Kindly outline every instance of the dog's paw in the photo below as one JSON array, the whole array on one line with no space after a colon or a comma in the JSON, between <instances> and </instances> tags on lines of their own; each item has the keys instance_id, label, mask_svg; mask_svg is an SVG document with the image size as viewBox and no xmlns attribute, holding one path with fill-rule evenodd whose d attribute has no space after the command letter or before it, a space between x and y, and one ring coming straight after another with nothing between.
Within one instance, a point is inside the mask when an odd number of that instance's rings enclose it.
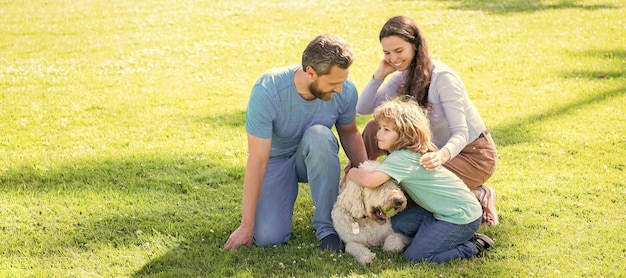
<instances>
[{"instance_id":1,"label":"dog's paw","mask_svg":"<svg viewBox=\"0 0 626 278\"><path fill-rule=\"evenodd\" d=\"M354 242L346 242L346 247L345 252L353 256L360 264L367 265L371 264L374 261L376 254L372 252L371 251L368 247L360 243Z\"/></svg>"},{"instance_id":2,"label":"dog's paw","mask_svg":"<svg viewBox=\"0 0 626 278\"><path fill-rule=\"evenodd\" d=\"M411 242L411 238L408 237L398 233L393 233L386 238L383 247L383 251L390 252L400 252Z\"/></svg>"},{"instance_id":3,"label":"dog's paw","mask_svg":"<svg viewBox=\"0 0 626 278\"><path fill-rule=\"evenodd\" d=\"M368 251L360 254L356 257L357 261L363 265L369 265L375 260L376 254L370 251Z\"/></svg>"}]
</instances>

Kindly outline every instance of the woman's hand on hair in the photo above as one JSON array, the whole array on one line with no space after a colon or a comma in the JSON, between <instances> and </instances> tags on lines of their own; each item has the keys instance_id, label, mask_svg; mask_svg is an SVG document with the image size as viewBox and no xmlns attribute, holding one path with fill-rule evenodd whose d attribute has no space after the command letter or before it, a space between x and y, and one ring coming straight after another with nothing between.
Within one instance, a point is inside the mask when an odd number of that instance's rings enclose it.
<instances>
[{"instance_id":1,"label":"woman's hand on hair","mask_svg":"<svg viewBox=\"0 0 626 278\"><path fill-rule=\"evenodd\" d=\"M378 68L372 77L376 80L383 81L386 77L386 76L396 71L395 67L390 64L383 58L380 63Z\"/></svg>"}]
</instances>

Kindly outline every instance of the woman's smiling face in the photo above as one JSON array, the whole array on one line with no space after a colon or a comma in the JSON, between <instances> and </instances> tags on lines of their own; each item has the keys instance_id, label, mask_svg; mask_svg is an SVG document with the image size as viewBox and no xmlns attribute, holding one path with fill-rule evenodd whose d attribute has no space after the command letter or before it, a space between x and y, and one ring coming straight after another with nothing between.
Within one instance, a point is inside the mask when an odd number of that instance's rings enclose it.
<instances>
[{"instance_id":1,"label":"woman's smiling face","mask_svg":"<svg viewBox=\"0 0 626 278\"><path fill-rule=\"evenodd\" d=\"M410 65L415 55L416 51L414 45L406 41L400 37L395 35L382 38L380 42L384 53L384 58L387 63L393 66L396 70L401 71L406 70Z\"/></svg>"}]
</instances>

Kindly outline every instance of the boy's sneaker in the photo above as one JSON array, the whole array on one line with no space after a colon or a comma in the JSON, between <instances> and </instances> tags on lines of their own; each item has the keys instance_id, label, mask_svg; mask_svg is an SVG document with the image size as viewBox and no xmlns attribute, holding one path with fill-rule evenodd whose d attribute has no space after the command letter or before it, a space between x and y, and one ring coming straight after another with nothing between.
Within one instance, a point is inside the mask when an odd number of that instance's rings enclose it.
<instances>
[{"instance_id":1,"label":"boy's sneaker","mask_svg":"<svg viewBox=\"0 0 626 278\"><path fill-rule=\"evenodd\" d=\"M488 249L495 244L495 241L483 234L475 233L470 240L472 242L477 246L478 252L475 256L480 256L482 252Z\"/></svg>"},{"instance_id":2,"label":"boy's sneaker","mask_svg":"<svg viewBox=\"0 0 626 278\"><path fill-rule=\"evenodd\" d=\"M344 244L340 239L337 234L330 234L325 237L321 240L320 249L323 251L327 251L344 252L345 248Z\"/></svg>"}]
</instances>

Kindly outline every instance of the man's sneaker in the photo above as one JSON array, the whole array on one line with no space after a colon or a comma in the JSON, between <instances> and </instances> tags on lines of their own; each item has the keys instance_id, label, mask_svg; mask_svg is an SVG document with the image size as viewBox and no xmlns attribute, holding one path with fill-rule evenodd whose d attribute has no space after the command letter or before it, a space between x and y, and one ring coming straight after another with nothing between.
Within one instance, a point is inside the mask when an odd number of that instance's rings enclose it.
<instances>
[{"instance_id":1,"label":"man's sneaker","mask_svg":"<svg viewBox=\"0 0 626 278\"><path fill-rule=\"evenodd\" d=\"M480 256L482 252L488 249L495 244L495 241L483 234L475 233L470 240L472 242L477 246L478 252L475 256Z\"/></svg>"},{"instance_id":2,"label":"man's sneaker","mask_svg":"<svg viewBox=\"0 0 626 278\"><path fill-rule=\"evenodd\" d=\"M323 251L327 251L344 252L345 248L344 244L340 239L337 234L330 234L325 237L321 240L320 249Z\"/></svg>"}]
</instances>

